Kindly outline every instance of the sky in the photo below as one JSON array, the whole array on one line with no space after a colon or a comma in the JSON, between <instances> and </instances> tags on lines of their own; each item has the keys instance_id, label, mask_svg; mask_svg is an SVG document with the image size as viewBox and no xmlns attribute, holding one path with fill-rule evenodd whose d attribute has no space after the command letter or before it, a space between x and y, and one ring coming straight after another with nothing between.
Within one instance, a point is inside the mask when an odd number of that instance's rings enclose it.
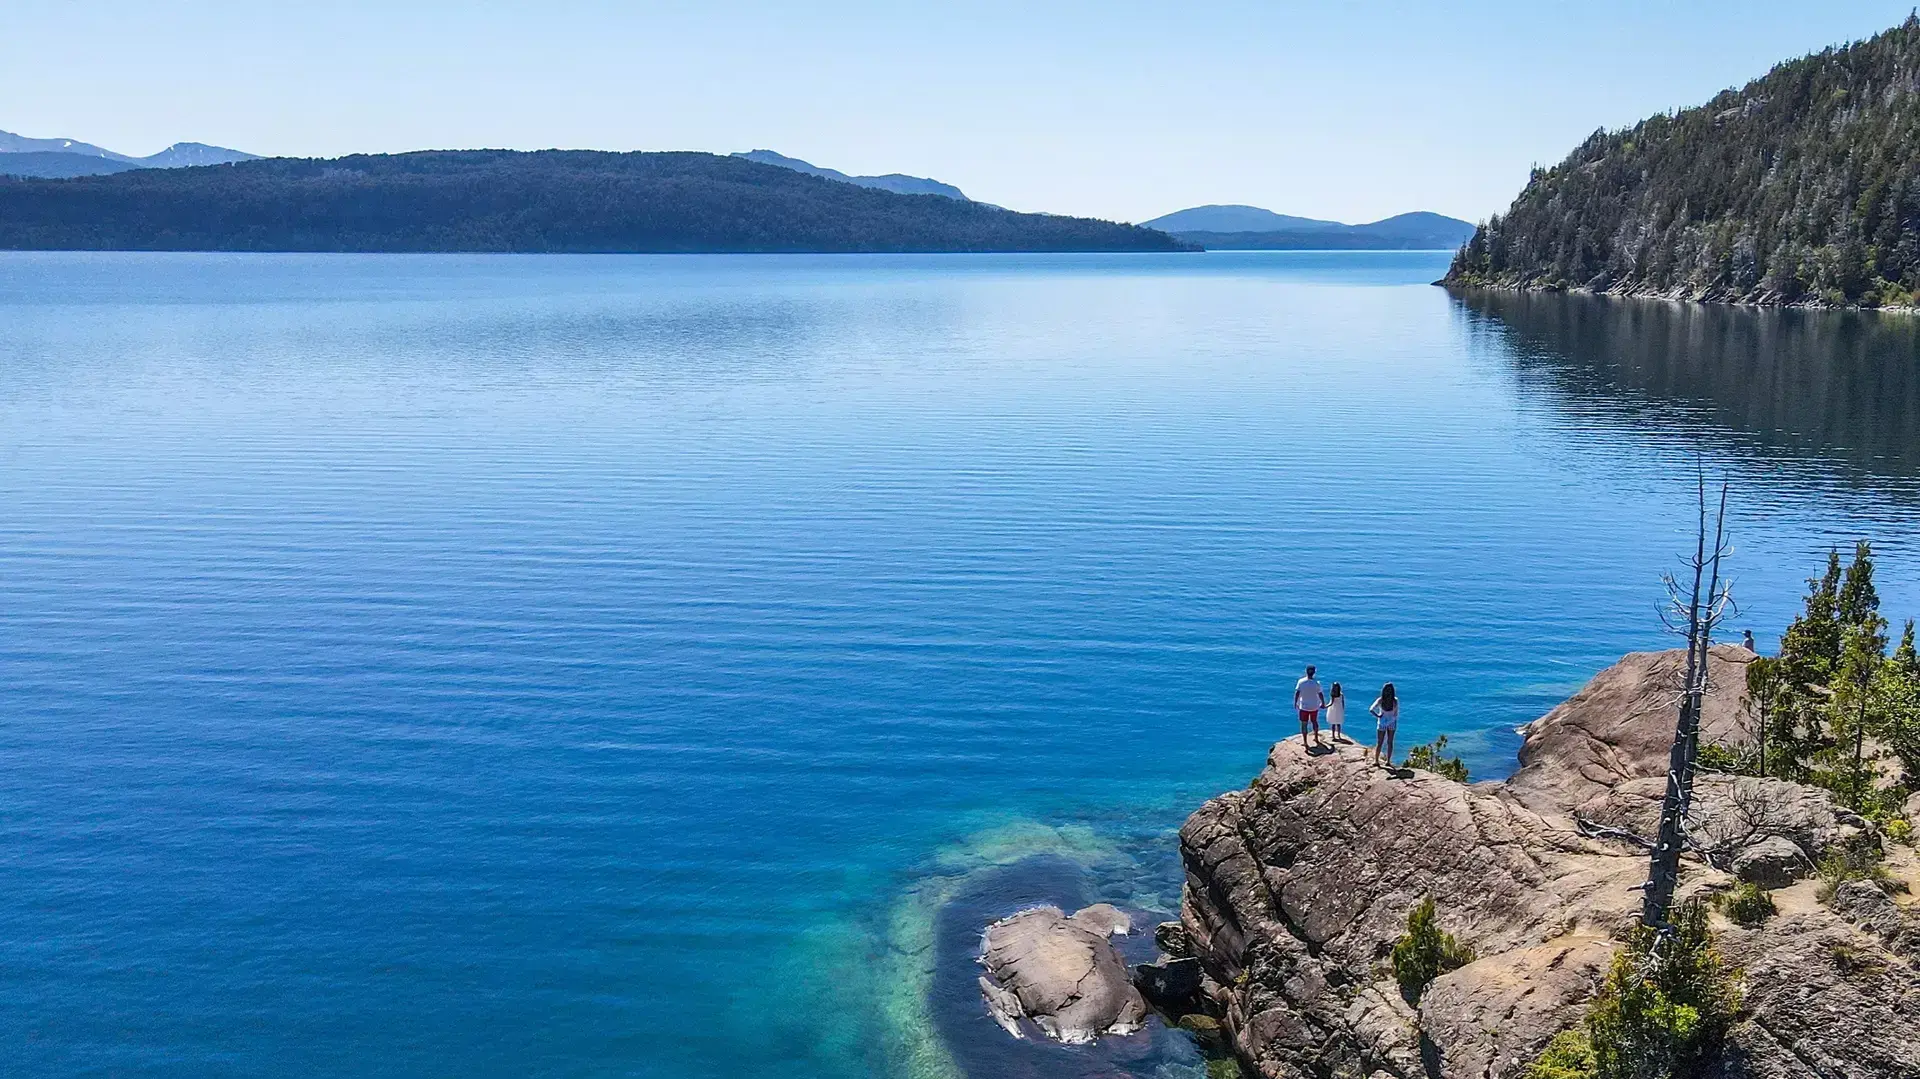
<instances>
[{"instance_id":1,"label":"sky","mask_svg":"<svg viewBox=\"0 0 1920 1079\"><path fill-rule=\"evenodd\" d=\"M1137 221L1196 204L1247 203L1291 214L1358 222L1423 208L1476 221L1505 208L1534 166L1559 160L1590 132L1703 101L1785 59L1871 34L1905 19L1915 0L1582 2L1322 3L862 3L651 2L386 0L375 2L0 0L0 128L27 136L73 138L140 155L189 139L270 155L323 156L436 148L778 151L853 173L905 172L955 183L973 197L1011 207Z\"/></svg>"}]
</instances>

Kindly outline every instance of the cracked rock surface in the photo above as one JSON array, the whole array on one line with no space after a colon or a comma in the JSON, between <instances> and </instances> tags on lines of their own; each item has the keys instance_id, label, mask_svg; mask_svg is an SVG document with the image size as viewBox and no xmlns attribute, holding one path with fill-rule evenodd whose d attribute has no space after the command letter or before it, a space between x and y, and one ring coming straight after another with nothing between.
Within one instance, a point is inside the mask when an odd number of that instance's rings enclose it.
<instances>
[{"instance_id":1,"label":"cracked rock surface","mask_svg":"<svg viewBox=\"0 0 1920 1079\"><path fill-rule=\"evenodd\" d=\"M1582 835L1574 811L1602 812L1620 825L1637 825L1665 766L1681 652L1632 654L1528 729L1519 772L1509 782L1463 785L1422 771L1380 769L1356 745L1309 753L1294 739L1277 744L1252 787L1209 800L1180 831L1186 873L1182 920L1237 1054L1261 1076L1372 1079L1516 1079L1554 1033L1578 1023L1624 933L1638 916L1647 855L1631 843ZM1920 1076L1920 994L1907 907L1860 884L1843 897L1844 914L1813 900L1814 881L1781 892L1783 913L1751 930L1717 922L1723 953L1745 971L1748 1006L1726 1062L1726 1079L1855 1079ZM1788 842L1814 860L1826 846L1875 840L1865 823L1833 807L1825 793L1785 782L1714 780L1696 798L1695 833L1714 837L1713 860L1727 866L1750 847ZM1436 980L1413 1006L1402 1000L1387 958L1410 910L1426 896L1435 898L1443 927L1475 950L1477 960ZM1708 727L1718 738L1738 738L1745 650L1715 649L1715 692L1705 708ZM1681 898L1732 886L1733 877L1696 854L1684 869Z\"/></svg>"},{"instance_id":2,"label":"cracked rock surface","mask_svg":"<svg viewBox=\"0 0 1920 1079\"><path fill-rule=\"evenodd\" d=\"M1054 906L1029 909L994 923L986 930L981 961L988 971L980 980L982 993L995 1020L1016 1037L1024 1036L1020 1020L1029 1019L1048 1036L1069 1044L1087 1043L1104 1034L1128 1034L1140 1029L1148 1010L1110 936L1130 932L1128 916L1107 904L1095 904L1069 916Z\"/></svg>"}]
</instances>

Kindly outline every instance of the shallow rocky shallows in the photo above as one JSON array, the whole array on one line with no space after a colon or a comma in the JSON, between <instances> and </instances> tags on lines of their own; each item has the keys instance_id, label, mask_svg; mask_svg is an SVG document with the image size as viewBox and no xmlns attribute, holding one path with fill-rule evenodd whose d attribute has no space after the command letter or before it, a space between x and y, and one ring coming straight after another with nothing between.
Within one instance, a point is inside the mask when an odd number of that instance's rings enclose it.
<instances>
[{"instance_id":1,"label":"shallow rocky shallows","mask_svg":"<svg viewBox=\"0 0 1920 1079\"><path fill-rule=\"evenodd\" d=\"M1021 1019L1029 1019L1048 1037L1067 1044L1084 1044L1106 1035L1127 1035L1141 1030L1147 1010L1145 1001L1133 984L1130 969L1111 941L1132 934L1133 919L1110 904L1096 903L1069 915L1054 905L1029 908L992 923L983 935L981 961L985 971L980 980L983 997L996 1022L1016 1038L1026 1036Z\"/></svg>"},{"instance_id":2,"label":"shallow rocky shallows","mask_svg":"<svg viewBox=\"0 0 1920 1079\"><path fill-rule=\"evenodd\" d=\"M1038 908L1077 912L1095 905L1102 883L1085 867L1066 858L1042 855L982 873L940 911L936 926L936 962L932 997L934 1022L960 1070L971 1079L1154 1079L1204 1075L1204 1063L1189 1034L1169 1028L1158 1016L1142 1010L1134 1030L1074 1045L1054 1038L1032 1018L1024 1015L1012 1021L1021 1036L1012 1036L988 1008L980 984L985 929L998 921ZM1117 957L1127 966L1153 960L1157 954L1152 927L1169 917L1169 912L1103 905L1126 918L1131 931L1106 938Z\"/></svg>"}]
</instances>

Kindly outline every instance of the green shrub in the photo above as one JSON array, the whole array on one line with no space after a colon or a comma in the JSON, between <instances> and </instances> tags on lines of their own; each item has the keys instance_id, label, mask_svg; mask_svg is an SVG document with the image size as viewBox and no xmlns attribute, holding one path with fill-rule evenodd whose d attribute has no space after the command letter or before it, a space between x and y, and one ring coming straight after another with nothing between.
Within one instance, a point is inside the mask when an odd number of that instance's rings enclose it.
<instances>
[{"instance_id":1,"label":"green shrub","mask_svg":"<svg viewBox=\"0 0 1920 1079\"><path fill-rule=\"evenodd\" d=\"M1524 1079L1593 1079L1595 1065L1592 1047L1584 1030L1574 1029L1560 1032L1550 1041L1537 1059L1528 1068Z\"/></svg>"},{"instance_id":2,"label":"green shrub","mask_svg":"<svg viewBox=\"0 0 1920 1079\"><path fill-rule=\"evenodd\" d=\"M1438 928L1435 901L1428 896L1408 915L1408 931L1392 947L1391 958L1394 974L1404 997L1415 1004L1428 985L1439 976L1473 961L1472 949L1459 944L1452 935Z\"/></svg>"},{"instance_id":3,"label":"green shrub","mask_svg":"<svg viewBox=\"0 0 1920 1079\"><path fill-rule=\"evenodd\" d=\"M1821 881L1816 893L1820 902L1830 902L1841 885L1854 880L1867 880L1884 885L1891 883L1894 878L1882 863L1883 853L1877 845L1866 844L1852 847L1833 847L1823 856L1816 868Z\"/></svg>"},{"instance_id":4,"label":"green shrub","mask_svg":"<svg viewBox=\"0 0 1920 1079\"><path fill-rule=\"evenodd\" d=\"M1908 845L1913 845L1914 839L1914 830L1910 822L1905 817L1894 817L1886 822L1883 827L1883 831L1887 838L1893 841Z\"/></svg>"},{"instance_id":5,"label":"green shrub","mask_svg":"<svg viewBox=\"0 0 1920 1079\"><path fill-rule=\"evenodd\" d=\"M1642 928L1617 955L1580 1028L1557 1034L1525 1072L1526 1079L1702 1079L1711 1074L1741 1003L1736 974L1725 966L1714 947L1704 906L1695 900L1678 909L1667 937Z\"/></svg>"},{"instance_id":6,"label":"green shrub","mask_svg":"<svg viewBox=\"0 0 1920 1079\"><path fill-rule=\"evenodd\" d=\"M1468 781L1469 775L1467 766L1459 756L1447 757L1443 755L1449 739L1444 735L1440 735L1433 742L1412 747L1409 751L1404 763L1405 767L1426 770L1463 784Z\"/></svg>"},{"instance_id":7,"label":"green shrub","mask_svg":"<svg viewBox=\"0 0 1920 1079\"><path fill-rule=\"evenodd\" d=\"M1858 974L1878 974L1884 971L1886 967L1885 962L1872 952L1864 950L1844 941L1835 941L1828 944L1828 954L1838 970L1845 975L1852 976Z\"/></svg>"},{"instance_id":8,"label":"green shrub","mask_svg":"<svg viewBox=\"0 0 1920 1079\"><path fill-rule=\"evenodd\" d=\"M1696 763L1698 771L1738 775L1750 770L1742 754L1733 749L1717 743L1703 742L1699 747Z\"/></svg>"},{"instance_id":9,"label":"green shrub","mask_svg":"<svg viewBox=\"0 0 1920 1079\"><path fill-rule=\"evenodd\" d=\"M1717 903L1728 918L1737 924L1750 927L1762 923L1777 912L1776 904L1770 893L1753 883L1745 883L1717 898Z\"/></svg>"},{"instance_id":10,"label":"green shrub","mask_svg":"<svg viewBox=\"0 0 1920 1079\"><path fill-rule=\"evenodd\" d=\"M1671 932L1664 938L1643 927L1616 956L1608 975L1586 1018L1586 1035L1592 1047L1595 1079L1693 1079L1706 1075L1718 1057L1741 1000L1736 980L1714 948L1704 905L1694 900L1675 912Z\"/></svg>"}]
</instances>

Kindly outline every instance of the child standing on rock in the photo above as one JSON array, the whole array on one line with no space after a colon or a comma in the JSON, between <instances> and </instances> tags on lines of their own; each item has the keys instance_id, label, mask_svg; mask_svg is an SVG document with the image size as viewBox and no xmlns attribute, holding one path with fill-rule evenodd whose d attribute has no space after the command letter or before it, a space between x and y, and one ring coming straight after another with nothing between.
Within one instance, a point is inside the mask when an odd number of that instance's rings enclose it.
<instances>
[{"instance_id":1,"label":"child standing on rock","mask_svg":"<svg viewBox=\"0 0 1920 1079\"><path fill-rule=\"evenodd\" d=\"M1374 750L1375 761L1391 767L1393 758L1395 736L1400 710L1394 685L1390 682L1383 684L1379 698L1368 709L1377 720L1376 744Z\"/></svg>"},{"instance_id":2,"label":"child standing on rock","mask_svg":"<svg viewBox=\"0 0 1920 1079\"><path fill-rule=\"evenodd\" d=\"M1336 743L1345 740L1343 730L1346 703L1341 683L1335 682L1330 686L1329 697L1325 709L1325 715L1332 738Z\"/></svg>"}]
</instances>

